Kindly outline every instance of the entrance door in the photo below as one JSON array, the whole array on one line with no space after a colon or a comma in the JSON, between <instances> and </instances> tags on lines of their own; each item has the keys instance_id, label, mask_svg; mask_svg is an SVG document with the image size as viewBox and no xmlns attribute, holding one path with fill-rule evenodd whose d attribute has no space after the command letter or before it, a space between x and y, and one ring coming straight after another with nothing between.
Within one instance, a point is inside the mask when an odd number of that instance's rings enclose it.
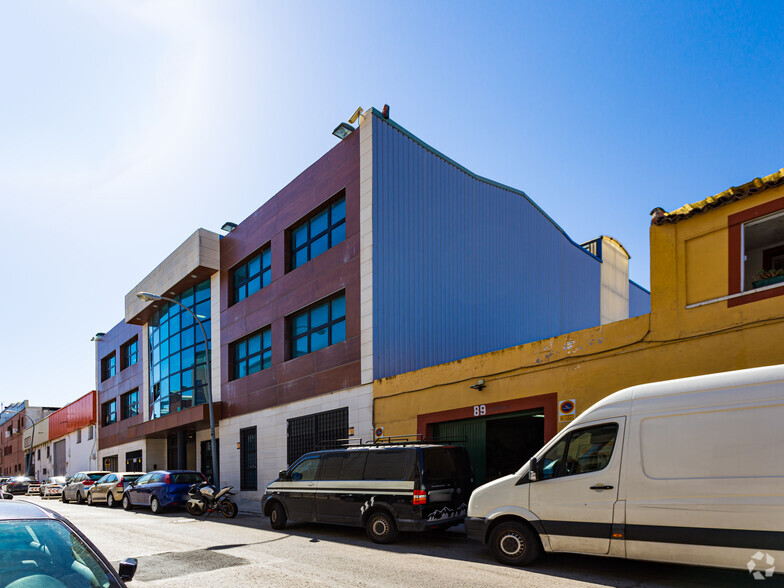
<instances>
[{"instance_id":1,"label":"entrance door","mask_svg":"<svg viewBox=\"0 0 784 588\"><path fill-rule=\"evenodd\" d=\"M464 444L470 457L477 486L517 471L544 445L544 409L535 409L528 411L504 414L490 417L486 416L435 424L433 433L436 440L449 443Z\"/></svg>"},{"instance_id":2,"label":"entrance door","mask_svg":"<svg viewBox=\"0 0 784 588\"><path fill-rule=\"evenodd\" d=\"M583 426L563 435L541 458L540 480L530 483L530 510L540 518L542 526L549 537L552 550L600 554L608 554L611 538L613 509L617 500L625 417L619 418Z\"/></svg>"},{"instance_id":3,"label":"entrance door","mask_svg":"<svg viewBox=\"0 0 784 588\"><path fill-rule=\"evenodd\" d=\"M65 443L65 439L54 443L53 453L54 455L54 470L53 474L56 476L62 476L66 475L66 466Z\"/></svg>"},{"instance_id":4,"label":"entrance door","mask_svg":"<svg viewBox=\"0 0 784 588\"><path fill-rule=\"evenodd\" d=\"M215 483L215 479L213 475L213 468L211 446L211 439L201 442L200 450L201 458L201 473L203 473L210 483ZM216 447L218 455L220 455L220 439L216 437Z\"/></svg>"}]
</instances>

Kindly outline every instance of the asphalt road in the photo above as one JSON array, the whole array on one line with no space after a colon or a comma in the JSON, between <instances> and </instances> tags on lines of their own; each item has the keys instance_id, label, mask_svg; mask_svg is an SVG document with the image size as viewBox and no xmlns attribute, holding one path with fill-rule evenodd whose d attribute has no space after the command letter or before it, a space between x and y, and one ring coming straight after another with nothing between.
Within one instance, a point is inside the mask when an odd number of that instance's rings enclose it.
<instances>
[{"instance_id":1,"label":"asphalt road","mask_svg":"<svg viewBox=\"0 0 784 588\"><path fill-rule=\"evenodd\" d=\"M197 520L183 511L153 515L147 510L124 511L120 508L67 504L52 500L43 501L36 497L19 497L51 508L71 520L90 538L115 566L125 557L137 557L140 566L130 587L197 587L238 588L257 586L398 587L507 586L555 587L602 586L633 587L641 586L702 587L731 586L784 586L784 576L755 582L748 573L575 555L547 555L529 569L513 568L497 564L487 548L467 540L460 530L425 534L402 534L395 544L380 547L367 539L362 529L323 525L289 523L285 531L272 531L267 519L258 515L240 513L236 519L228 520L216 515Z\"/></svg>"}]
</instances>

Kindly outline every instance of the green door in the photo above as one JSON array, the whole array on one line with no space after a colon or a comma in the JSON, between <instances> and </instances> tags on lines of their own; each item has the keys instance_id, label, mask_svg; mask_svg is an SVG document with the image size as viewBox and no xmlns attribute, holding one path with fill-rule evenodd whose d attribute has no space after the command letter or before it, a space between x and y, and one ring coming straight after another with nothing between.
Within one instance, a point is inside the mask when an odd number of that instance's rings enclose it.
<instances>
[{"instance_id":1,"label":"green door","mask_svg":"<svg viewBox=\"0 0 784 588\"><path fill-rule=\"evenodd\" d=\"M486 483L486 426L484 417L468 420L439 423L434 425L434 436L436 441L452 443L466 447L472 464L476 486Z\"/></svg>"}]
</instances>

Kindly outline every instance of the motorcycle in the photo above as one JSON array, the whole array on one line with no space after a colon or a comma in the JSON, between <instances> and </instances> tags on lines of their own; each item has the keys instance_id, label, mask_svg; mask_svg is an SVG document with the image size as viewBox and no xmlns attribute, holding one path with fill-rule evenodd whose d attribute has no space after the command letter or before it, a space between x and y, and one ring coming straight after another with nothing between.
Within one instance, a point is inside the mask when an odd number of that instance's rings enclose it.
<instances>
[{"instance_id":1,"label":"motorcycle","mask_svg":"<svg viewBox=\"0 0 784 588\"><path fill-rule=\"evenodd\" d=\"M233 486L224 487L217 493L215 487L207 482L201 482L190 487L188 493L190 497L186 505L186 509L188 513L194 516L201 516L206 513L219 512L224 516L228 518L234 518L238 512L238 508L237 504L231 501L229 497L237 493L231 492Z\"/></svg>"}]
</instances>

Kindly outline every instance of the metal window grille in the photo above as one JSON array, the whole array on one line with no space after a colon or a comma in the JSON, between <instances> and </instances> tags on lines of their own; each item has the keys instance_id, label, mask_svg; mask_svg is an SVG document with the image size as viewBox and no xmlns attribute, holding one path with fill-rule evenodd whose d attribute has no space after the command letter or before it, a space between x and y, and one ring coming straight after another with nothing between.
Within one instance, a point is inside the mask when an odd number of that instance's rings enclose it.
<instances>
[{"instance_id":1,"label":"metal window grille","mask_svg":"<svg viewBox=\"0 0 784 588\"><path fill-rule=\"evenodd\" d=\"M258 489L257 476L257 431L256 427L240 429L241 472L240 489L253 491Z\"/></svg>"},{"instance_id":2,"label":"metal window grille","mask_svg":"<svg viewBox=\"0 0 784 588\"><path fill-rule=\"evenodd\" d=\"M337 409L287 420L287 458L289 466L303 454L318 449L323 449L336 446L338 441L348 438L348 407Z\"/></svg>"}]
</instances>

